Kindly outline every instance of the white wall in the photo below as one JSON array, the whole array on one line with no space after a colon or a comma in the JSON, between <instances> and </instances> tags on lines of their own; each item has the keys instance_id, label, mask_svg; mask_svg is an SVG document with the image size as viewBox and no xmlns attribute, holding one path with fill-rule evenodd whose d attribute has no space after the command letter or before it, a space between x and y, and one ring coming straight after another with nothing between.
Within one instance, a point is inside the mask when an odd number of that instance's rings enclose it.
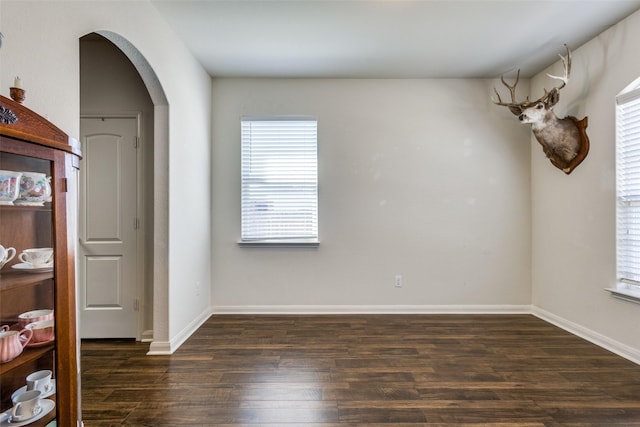
<instances>
[{"instance_id":1,"label":"white wall","mask_svg":"<svg viewBox=\"0 0 640 427\"><path fill-rule=\"evenodd\" d=\"M491 104L492 82L485 80L363 80L213 79L213 304L217 312L348 311L472 311L521 309L530 305L530 132L505 109ZM318 249L241 248L236 244L240 235L240 145L240 115L297 114L317 116L319 131L319 227L321 244ZM396 273L404 276L404 288L396 289L393 284Z\"/></svg>"},{"instance_id":2,"label":"white wall","mask_svg":"<svg viewBox=\"0 0 640 427\"><path fill-rule=\"evenodd\" d=\"M79 135L79 37L95 30L113 31L134 45L155 72L169 104L155 108L170 119L164 135L155 135L161 149L155 160L167 163L156 192L169 195L156 201L156 220L167 228L155 238L157 270L161 304L156 304L155 338L159 348L172 349L208 311L210 280L213 305L221 311L277 311L315 308L381 310L519 307L533 303L539 314L638 354L638 305L615 300L601 289L612 285L615 276L614 205L614 96L640 74L640 60L636 54L640 35L639 12L575 51L572 81L562 92L558 112L590 117L591 153L569 177L548 164L526 126L521 126L506 110L490 104L491 82L479 80L292 80L217 79L213 83L180 42L148 2L88 2L3 0L0 4L0 27L6 38L0 52L0 93L7 96L15 75L20 75L27 90L27 106L46 116L72 136ZM239 117L244 114L311 114L319 117L321 246L316 250L238 248L239 233ZM549 81L542 74L531 82L534 97ZM405 288L393 289L393 275L404 274ZM209 148L211 118L213 122L213 149ZM213 213L210 209L210 181L213 185ZM213 254L208 250L213 235Z\"/></svg>"},{"instance_id":3,"label":"white wall","mask_svg":"<svg viewBox=\"0 0 640 427\"><path fill-rule=\"evenodd\" d=\"M640 361L640 335L638 331L640 315L640 305L615 299L602 289L615 285L615 97L623 89L640 76L640 58L637 53L640 42L640 12L635 14L574 51L571 80L560 94L560 101L555 110L558 116L571 115L589 118L590 153L583 163L568 177L549 164L535 141L532 150L532 205L533 255L532 270L533 302L542 316L631 358ZM541 73L531 83L532 97L541 96L543 87L557 84ZM562 71L558 62L550 69L553 75Z\"/></svg>"},{"instance_id":4,"label":"white wall","mask_svg":"<svg viewBox=\"0 0 640 427\"><path fill-rule=\"evenodd\" d=\"M21 76L27 92L25 105L45 116L73 137L79 135L79 38L90 32L105 31L121 37L135 47L139 62L149 65L160 85L167 105L156 105L156 115L166 119L164 126L154 126L156 167L155 217L156 225L154 248L155 253L154 344L157 351L171 351L202 320L209 314L210 204L211 79L183 45L148 1L122 2L102 1L25 1L3 0L0 4L0 27L5 37L0 53L0 92L7 97L15 75Z\"/></svg>"}]
</instances>

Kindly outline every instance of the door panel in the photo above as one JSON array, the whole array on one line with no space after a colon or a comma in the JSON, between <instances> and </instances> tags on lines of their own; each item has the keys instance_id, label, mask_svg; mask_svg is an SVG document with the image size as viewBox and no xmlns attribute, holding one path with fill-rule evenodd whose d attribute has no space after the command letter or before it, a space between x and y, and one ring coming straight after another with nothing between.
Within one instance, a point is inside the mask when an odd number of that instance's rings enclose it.
<instances>
[{"instance_id":1,"label":"door panel","mask_svg":"<svg viewBox=\"0 0 640 427\"><path fill-rule=\"evenodd\" d=\"M82 338L135 338L137 334L137 260L137 151L136 147L138 124L136 118L82 118L81 125L83 158L81 168L80 235L80 330Z\"/></svg>"},{"instance_id":2,"label":"door panel","mask_svg":"<svg viewBox=\"0 0 640 427\"><path fill-rule=\"evenodd\" d=\"M122 156L120 152L123 144L127 142L125 137L118 135L90 135L85 138L85 146L91 153L85 154L87 173L85 174L87 191L86 196L86 242L122 242L123 231L119 213L122 208L121 203L126 197L122 192L122 187L119 182L123 171Z\"/></svg>"},{"instance_id":3,"label":"door panel","mask_svg":"<svg viewBox=\"0 0 640 427\"><path fill-rule=\"evenodd\" d=\"M118 256L87 256L85 260L86 276L86 287L85 310L112 308L110 309L125 309L122 299L123 291L123 284L121 280L122 274L122 257Z\"/></svg>"}]
</instances>

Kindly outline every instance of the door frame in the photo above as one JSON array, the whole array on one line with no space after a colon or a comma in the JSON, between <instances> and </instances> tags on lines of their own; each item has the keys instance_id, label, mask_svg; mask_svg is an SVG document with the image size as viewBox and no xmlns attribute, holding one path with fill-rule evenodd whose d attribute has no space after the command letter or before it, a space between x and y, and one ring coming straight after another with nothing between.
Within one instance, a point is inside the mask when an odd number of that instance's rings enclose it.
<instances>
[{"instance_id":1,"label":"door frame","mask_svg":"<svg viewBox=\"0 0 640 427\"><path fill-rule=\"evenodd\" d=\"M144 331L144 326L145 310L147 305L145 291L145 270L146 254L144 241L145 231L145 206L143 194L144 194L144 146L145 136L143 132L144 128L142 121L142 112L125 111L118 113L113 112L100 114L95 113L89 114L80 114L80 121L83 119L135 119L137 128L136 171L136 207L137 217L136 240L136 276L135 293L137 302L135 303L136 311L136 341L149 341L152 337L153 333ZM81 283L82 287L86 285Z\"/></svg>"}]
</instances>

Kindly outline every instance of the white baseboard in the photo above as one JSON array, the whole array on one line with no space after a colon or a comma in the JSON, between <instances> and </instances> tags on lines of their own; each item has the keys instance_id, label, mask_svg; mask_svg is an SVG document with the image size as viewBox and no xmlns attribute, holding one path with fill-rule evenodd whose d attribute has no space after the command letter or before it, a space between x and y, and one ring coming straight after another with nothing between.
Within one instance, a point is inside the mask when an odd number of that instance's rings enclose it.
<instances>
[{"instance_id":1,"label":"white baseboard","mask_svg":"<svg viewBox=\"0 0 640 427\"><path fill-rule=\"evenodd\" d=\"M149 348L147 355L168 355L172 354L204 323L213 313L212 309L210 308L203 312L174 337L169 341L152 341Z\"/></svg>"},{"instance_id":2,"label":"white baseboard","mask_svg":"<svg viewBox=\"0 0 640 427\"><path fill-rule=\"evenodd\" d=\"M531 314L531 305L254 305L252 306L216 306L212 309L214 314L298 314L302 315L323 314Z\"/></svg>"},{"instance_id":3,"label":"white baseboard","mask_svg":"<svg viewBox=\"0 0 640 427\"><path fill-rule=\"evenodd\" d=\"M150 343L149 350L146 355L169 355L173 353L171 343L166 341L153 341Z\"/></svg>"},{"instance_id":4,"label":"white baseboard","mask_svg":"<svg viewBox=\"0 0 640 427\"><path fill-rule=\"evenodd\" d=\"M213 314L223 315L228 314L304 315L357 314L531 314L633 362L640 365L640 350L631 347L535 306L527 305L256 305L252 306L216 306L202 313L170 341L151 341L148 355L171 355Z\"/></svg>"},{"instance_id":5,"label":"white baseboard","mask_svg":"<svg viewBox=\"0 0 640 427\"><path fill-rule=\"evenodd\" d=\"M140 341L143 342L152 342L153 340L153 330L146 330L142 332L142 333Z\"/></svg>"},{"instance_id":6,"label":"white baseboard","mask_svg":"<svg viewBox=\"0 0 640 427\"><path fill-rule=\"evenodd\" d=\"M596 332L537 307L532 307L532 314L537 317L563 329L592 343L597 345L635 363L640 365L640 350L636 349L614 340Z\"/></svg>"}]
</instances>

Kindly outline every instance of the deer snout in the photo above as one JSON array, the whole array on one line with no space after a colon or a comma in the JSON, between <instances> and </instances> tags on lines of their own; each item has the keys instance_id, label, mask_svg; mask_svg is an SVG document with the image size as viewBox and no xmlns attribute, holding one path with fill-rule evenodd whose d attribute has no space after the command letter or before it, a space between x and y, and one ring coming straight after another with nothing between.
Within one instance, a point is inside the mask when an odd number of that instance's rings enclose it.
<instances>
[{"instance_id":1,"label":"deer snout","mask_svg":"<svg viewBox=\"0 0 640 427\"><path fill-rule=\"evenodd\" d=\"M534 109L528 109L521 113L518 117L520 123L527 124L539 122L544 116L544 114L538 110Z\"/></svg>"}]
</instances>

